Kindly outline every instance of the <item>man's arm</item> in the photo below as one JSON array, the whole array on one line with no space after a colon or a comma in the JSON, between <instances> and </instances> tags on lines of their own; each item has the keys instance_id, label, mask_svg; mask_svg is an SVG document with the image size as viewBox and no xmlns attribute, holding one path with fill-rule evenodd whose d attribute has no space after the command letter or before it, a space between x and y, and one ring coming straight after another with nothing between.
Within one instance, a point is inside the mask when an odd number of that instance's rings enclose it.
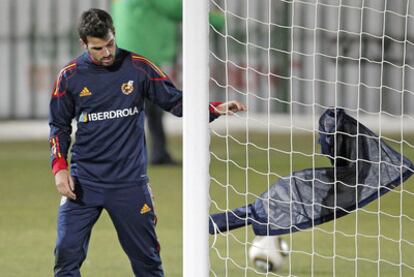
<instances>
[{"instance_id":1,"label":"man's arm","mask_svg":"<svg viewBox=\"0 0 414 277\"><path fill-rule=\"evenodd\" d=\"M218 115L232 115L238 112L245 111L247 110L247 107L242 103L238 101L232 100L234 101L223 102L225 103L218 102L214 102L210 103L210 112L216 113Z\"/></svg>"},{"instance_id":2,"label":"man's arm","mask_svg":"<svg viewBox=\"0 0 414 277\"><path fill-rule=\"evenodd\" d=\"M147 92L146 96L149 100L158 105L163 109L177 116L182 117L182 91L178 90L165 74L159 68L152 64L148 64L146 71L147 73ZM214 120L221 115L231 115L240 111L245 111L247 106L237 101L230 101L225 103L219 102L212 102L209 104L210 118L210 122Z\"/></svg>"},{"instance_id":3,"label":"man's arm","mask_svg":"<svg viewBox=\"0 0 414 277\"><path fill-rule=\"evenodd\" d=\"M67 71L62 70L58 77L51 97L49 109L49 119L50 133L49 138L51 154L50 159L52 167L52 170L55 176L55 181L58 192L62 195L72 199L76 199L76 195L74 193L74 182L68 170L67 155L71 140L70 136L72 131L71 123L74 116L74 104L73 100L67 91Z\"/></svg>"}]
</instances>

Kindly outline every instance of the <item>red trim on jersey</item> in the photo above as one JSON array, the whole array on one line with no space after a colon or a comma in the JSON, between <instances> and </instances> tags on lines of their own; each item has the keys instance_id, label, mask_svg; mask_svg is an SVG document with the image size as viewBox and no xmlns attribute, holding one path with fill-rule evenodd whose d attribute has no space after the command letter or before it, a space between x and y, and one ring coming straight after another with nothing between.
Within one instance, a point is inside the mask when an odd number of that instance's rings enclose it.
<instances>
[{"instance_id":1,"label":"red trim on jersey","mask_svg":"<svg viewBox=\"0 0 414 277\"><path fill-rule=\"evenodd\" d=\"M57 92L57 91L53 93L52 96L54 98L61 97L65 95L66 93L66 91L61 92Z\"/></svg>"},{"instance_id":2,"label":"red trim on jersey","mask_svg":"<svg viewBox=\"0 0 414 277\"><path fill-rule=\"evenodd\" d=\"M57 155L56 154L57 158L61 158L62 157L61 153L61 149L60 145L59 138L57 135L55 138L56 141Z\"/></svg>"},{"instance_id":3,"label":"red trim on jersey","mask_svg":"<svg viewBox=\"0 0 414 277\"><path fill-rule=\"evenodd\" d=\"M142 56L134 55L131 56L132 60L135 60L143 62L146 64L147 64L155 71L159 74L161 78L163 78L167 79L167 76L159 67L149 60ZM156 78L151 78L154 79Z\"/></svg>"},{"instance_id":4,"label":"red trim on jersey","mask_svg":"<svg viewBox=\"0 0 414 277\"><path fill-rule=\"evenodd\" d=\"M64 95L65 93L66 92L60 93L58 90L58 81L57 79L54 83L52 95L52 97L59 97Z\"/></svg>"},{"instance_id":5,"label":"red trim on jersey","mask_svg":"<svg viewBox=\"0 0 414 277\"><path fill-rule=\"evenodd\" d=\"M66 160L62 157L54 160L52 164L52 171L55 176L58 171L67 169L68 167Z\"/></svg>"},{"instance_id":6,"label":"red trim on jersey","mask_svg":"<svg viewBox=\"0 0 414 277\"><path fill-rule=\"evenodd\" d=\"M161 81L169 79L167 77L163 77L161 78L150 78L150 80L155 81Z\"/></svg>"},{"instance_id":7,"label":"red trim on jersey","mask_svg":"<svg viewBox=\"0 0 414 277\"><path fill-rule=\"evenodd\" d=\"M216 107L222 104L224 102L210 102L209 109L210 113L217 115L221 115L216 111L215 107Z\"/></svg>"},{"instance_id":8,"label":"red trim on jersey","mask_svg":"<svg viewBox=\"0 0 414 277\"><path fill-rule=\"evenodd\" d=\"M59 91L59 88L62 77L65 72L77 66L76 61L75 63L71 63L66 66L59 72L57 80L55 82L53 91L52 96L53 98L58 97L64 96L66 94L66 90L64 91Z\"/></svg>"},{"instance_id":9,"label":"red trim on jersey","mask_svg":"<svg viewBox=\"0 0 414 277\"><path fill-rule=\"evenodd\" d=\"M59 138L57 136L50 139L51 148L53 153L54 158L60 158L62 157L60 145L59 140Z\"/></svg>"}]
</instances>

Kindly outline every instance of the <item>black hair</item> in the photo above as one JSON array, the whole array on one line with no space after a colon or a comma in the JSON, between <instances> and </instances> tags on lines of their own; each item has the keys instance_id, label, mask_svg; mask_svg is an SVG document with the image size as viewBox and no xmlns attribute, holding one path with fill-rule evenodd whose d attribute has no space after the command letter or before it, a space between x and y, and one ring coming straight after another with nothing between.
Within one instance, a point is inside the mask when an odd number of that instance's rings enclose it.
<instances>
[{"instance_id":1,"label":"black hair","mask_svg":"<svg viewBox=\"0 0 414 277\"><path fill-rule=\"evenodd\" d=\"M99 9L92 8L82 13L78 26L78 32L79 36L86 45L87 43L87 36L95 37L104 39L107 36L109 31L115 34L115 29L113 25L113 20L109 13L103 10Z\"/></svg>"}]
</instances>

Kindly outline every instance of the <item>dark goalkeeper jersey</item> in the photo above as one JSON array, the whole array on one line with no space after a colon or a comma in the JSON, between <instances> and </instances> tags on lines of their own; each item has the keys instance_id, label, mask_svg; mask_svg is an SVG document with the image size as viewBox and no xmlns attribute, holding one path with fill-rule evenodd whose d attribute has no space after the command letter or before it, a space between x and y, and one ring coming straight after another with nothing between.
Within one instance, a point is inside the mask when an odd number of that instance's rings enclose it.
<instances>
[{"instance_id":1,"label":"dark goalkeeper jersey","mask_svg":"<svg viewBox=\"0 0 414 277\"><path fill-rule=\"evenodd\" d=\"M54 173L67 167L67 156L71 141L71 122L74 117L77 121L77 127L76 138L71 150L71 175L78 179L81 183L88 185L112 187L119 187L137 184L144 184L148 181L147 174L147 156L144 132L144 97L157 104L163 109L177 116L182 116L182 94L159 68L146 58L118 48L115 62L112 66L106 67L95 64L86 52L70 63L60 71L51 97L49 118L50 132L51 160ZM211 112L210 121L218 116Z\"/></svg>"}]
</instances>

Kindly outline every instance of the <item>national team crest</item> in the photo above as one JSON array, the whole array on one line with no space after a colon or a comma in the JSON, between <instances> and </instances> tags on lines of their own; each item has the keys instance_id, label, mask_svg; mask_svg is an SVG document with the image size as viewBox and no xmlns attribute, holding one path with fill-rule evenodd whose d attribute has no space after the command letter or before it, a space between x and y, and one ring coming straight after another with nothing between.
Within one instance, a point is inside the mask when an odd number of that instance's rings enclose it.
<instances>
[{"instance_id":1,"label":"national team crest","mask_svg":"<svg viewBox=\"0 0 414 277\"><path fill-rule=\"evenodd\" d=\"M121 86L121 88L122 92L126 95L128 95L132 93L134 89L133 82L135 82L131 80L126 83L123 83Z\"/></svg>"}]
</instances>

